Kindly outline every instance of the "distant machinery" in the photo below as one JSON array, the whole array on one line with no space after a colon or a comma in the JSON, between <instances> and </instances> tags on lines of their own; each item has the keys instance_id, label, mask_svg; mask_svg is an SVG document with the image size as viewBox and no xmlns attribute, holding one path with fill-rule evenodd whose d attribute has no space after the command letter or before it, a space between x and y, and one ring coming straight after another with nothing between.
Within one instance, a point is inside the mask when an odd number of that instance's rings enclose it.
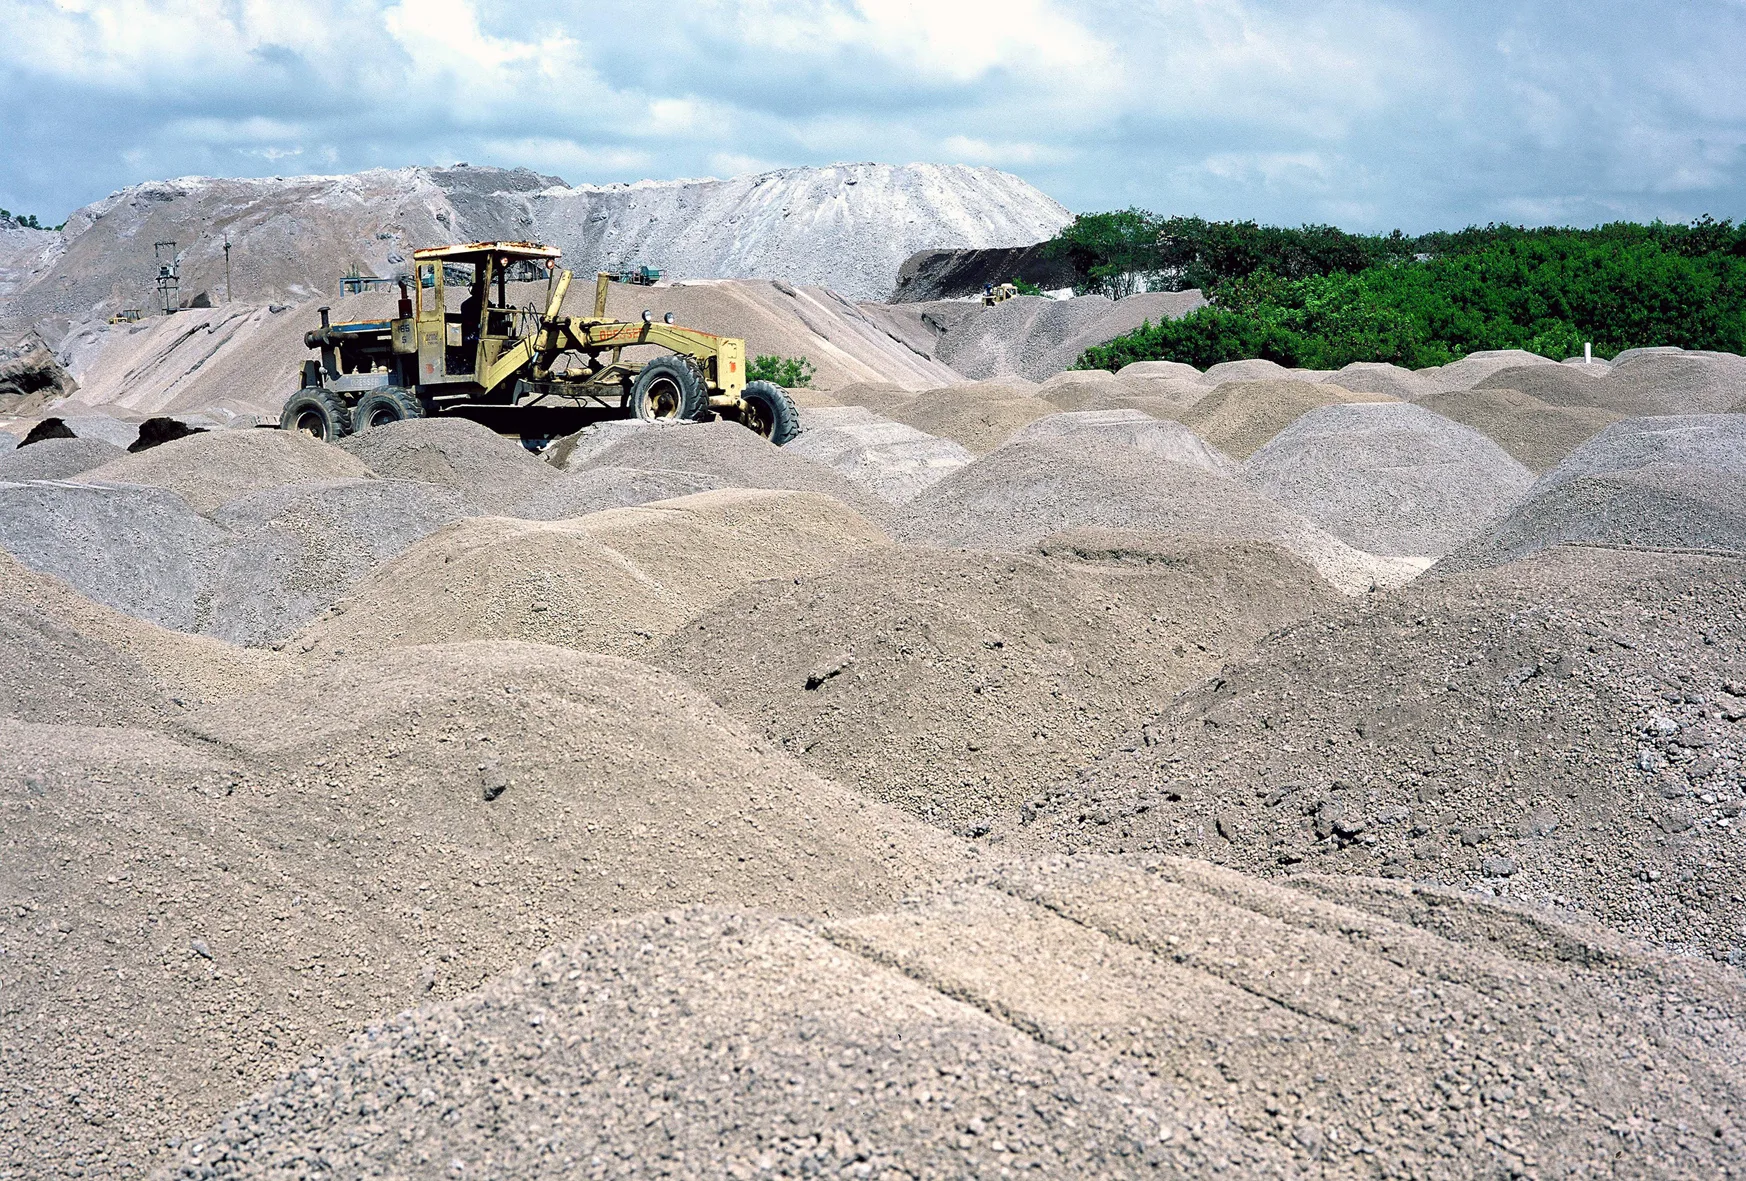
<instances>
[{"instance_id":1,"label":"distant machinery","mask_svg":"<svg viewBox=\"0 0 1746 1181\"><path fill-rule=\"evenodd\" d=\"M179 261L177 256L176 241L159 241L154 244L154 254L158 270L156 284L164 314L173 314L179 308Z\"/></svg>"}]
</instances>

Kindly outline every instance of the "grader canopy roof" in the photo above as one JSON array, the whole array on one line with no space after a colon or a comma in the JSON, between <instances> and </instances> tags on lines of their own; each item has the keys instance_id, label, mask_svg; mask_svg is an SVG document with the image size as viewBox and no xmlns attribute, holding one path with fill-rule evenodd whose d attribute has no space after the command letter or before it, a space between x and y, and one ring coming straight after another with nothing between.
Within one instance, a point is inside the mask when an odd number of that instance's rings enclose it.
<instances>
[{"instance_id":1,"label":"grader canopy roof","mask_svg":"<svg viewBox=\"0 0 1746 1181\"><path fill-rule=\"evenodd\" d=\"M487 255L494 255L514 259L543 260L555 260L562 256L557 248L529 242L514 241L510 242L482 242L467 244L457 244L416 249L413 254L416 261L451 260L461 262Z\"/></svg>"}]
</instances>

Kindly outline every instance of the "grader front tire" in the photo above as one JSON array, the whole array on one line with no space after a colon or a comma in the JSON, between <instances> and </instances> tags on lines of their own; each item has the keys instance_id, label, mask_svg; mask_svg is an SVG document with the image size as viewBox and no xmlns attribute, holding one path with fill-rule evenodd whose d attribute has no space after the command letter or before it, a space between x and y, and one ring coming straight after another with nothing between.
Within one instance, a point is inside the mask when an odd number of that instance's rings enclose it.
<instances>
[{"instance_id":1,"label":"grader front tire","mask_svg":"<svg viewBox=\"0 0 1746 1181\"><path fill-rule=\"evenodd\" d=\"M747 384L742 395L745 407L741 420L744 426L779 446L787 443L800 433L800 417L792 399L784 389L768 381L755 381Z\"/></svg>"}]
</instances>

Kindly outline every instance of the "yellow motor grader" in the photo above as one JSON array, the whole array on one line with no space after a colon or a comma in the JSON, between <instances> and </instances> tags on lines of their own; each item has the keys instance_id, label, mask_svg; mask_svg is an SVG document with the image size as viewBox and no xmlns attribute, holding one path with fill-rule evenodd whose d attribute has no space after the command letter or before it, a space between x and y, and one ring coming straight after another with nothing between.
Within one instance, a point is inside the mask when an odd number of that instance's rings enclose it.
<instances>
[{"instance_id":1,"label":"yellow motor grader","mask_svg":"<svg viewBox=\"0 0 1746 1181\"><path fill-rule=\"evenodd\" d=\"M799 432L798 412L786 392L772 383L746 380L746 342L677 325L671 312L659 318L645 310L640 323L611 320L606 313L608 287L619 275L597 275L592 317L559 315L573 275L557 266L560 250L529 242L485 242L415 250L411 280L401 280L398 316L387 320L330 322L328 307L320 309L321 325L304 336L306 345L321 355L302 364L300 389L286 401L279 425L331 441L362 429L411 418L442 415L465 417L525 441L549 439L608 417L679 421L724 416L780 445ZM507 287L530 276L547 280L545 311L512 305Z\"/></svg>"}]
</instances>

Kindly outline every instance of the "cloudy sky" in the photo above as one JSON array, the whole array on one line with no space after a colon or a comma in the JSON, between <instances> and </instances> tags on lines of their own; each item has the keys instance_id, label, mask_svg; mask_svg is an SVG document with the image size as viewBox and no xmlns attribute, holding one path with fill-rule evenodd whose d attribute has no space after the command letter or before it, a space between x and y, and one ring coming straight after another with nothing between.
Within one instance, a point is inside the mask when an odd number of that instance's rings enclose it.
<instances>
[{"instance_id":1,"label":"cloudy sky","mask_svg":"<svg viewBox=\"0 0 1746 1181\"><path fill-rule=\"evenodd\" d=\"M1415 4L1362 0L594 0L500 3L481 0L0 0L0 206L58 222L75 207L142 179L192 174L273 175L464 161L536 168L576 183L718 175L844 160L989 164L1021 175L1077 211L1138 205L1162 212L1417 231L1497 220L1583 224L1618 218L1746 217L1746 0L1690 2L1439 0Z\"/></svg>"}]
</instances>

